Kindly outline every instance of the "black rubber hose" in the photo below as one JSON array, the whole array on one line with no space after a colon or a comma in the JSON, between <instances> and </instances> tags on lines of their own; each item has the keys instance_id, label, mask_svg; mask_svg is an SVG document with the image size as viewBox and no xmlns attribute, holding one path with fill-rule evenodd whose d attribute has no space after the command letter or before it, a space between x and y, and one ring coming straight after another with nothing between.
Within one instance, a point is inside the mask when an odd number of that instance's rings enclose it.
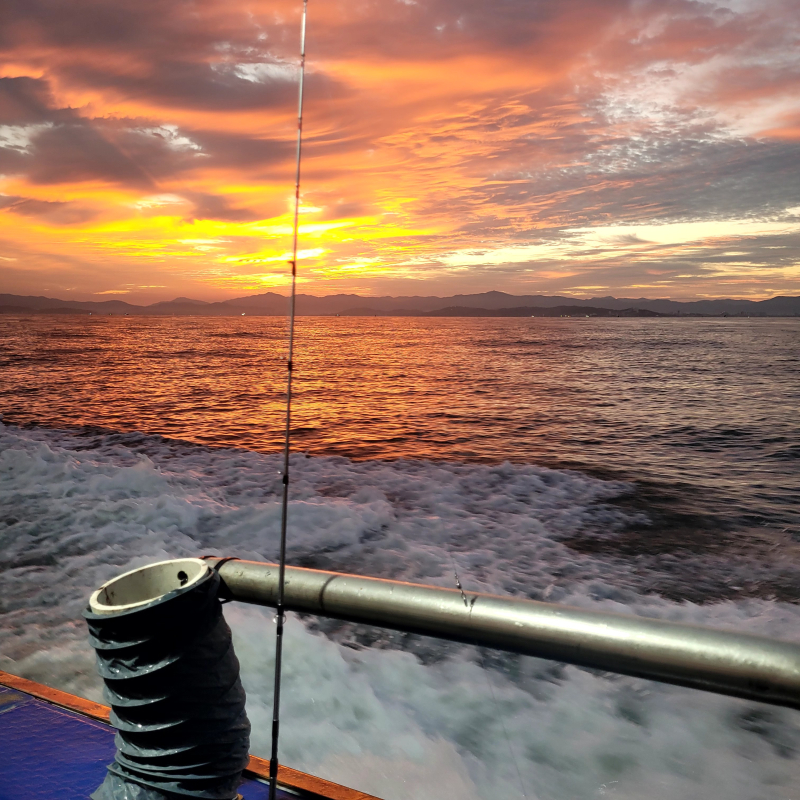
<instances>
[{"instance_id":1,"label":"black rubber hose","mask_svg":"<svg viewBox=\"0 0 800 800\"><path fill-rule=\"evenodd\" d=\"M224 619L219 597L220 579L217 572L213 570L187 589L178 589L136 609L109 614L96 614L87 608L85 614L100 673L105 683L104 695L111 708L111 723L117 730L117 752L103 783L91 796L93 800L171 800L189 797L211 800L233 800L248 762L250 725L245 712L245 695L239 676L239 664L233 649L230 629Z\"/></svg>"}]
</instances>

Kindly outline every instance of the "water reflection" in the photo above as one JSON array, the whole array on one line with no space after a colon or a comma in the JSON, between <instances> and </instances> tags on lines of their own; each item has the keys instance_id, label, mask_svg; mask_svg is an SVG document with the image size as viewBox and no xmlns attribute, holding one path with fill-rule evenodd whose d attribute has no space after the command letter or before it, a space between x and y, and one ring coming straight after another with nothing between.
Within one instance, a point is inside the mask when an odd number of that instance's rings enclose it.
<instances>
[{"instance_id":1,"label":"water reflection","mask_svg":"<svg viewBox=\"0 0 800 800\"><path fill-rule=\"evenodd\" d=\"M800 320L335 318L299 318L298 327L293 435L295 450L365 459L402 457L497 462L506 459L606 472L685 489L687 497L706 487L724 514L726 502L734 502L739 520L750 515L752 523L797 524L794 499L798 490L796 409L800 404ZM23 423L33 420L49 426L98 425L121 431L139 430L211 445L274 451L281 446L285 383L286 324L281 318L2 317L0 321L3 378L0 407L7 420ZM712 511L710 494L699 500L706 513Z\"/></svg>"}]
</instances>

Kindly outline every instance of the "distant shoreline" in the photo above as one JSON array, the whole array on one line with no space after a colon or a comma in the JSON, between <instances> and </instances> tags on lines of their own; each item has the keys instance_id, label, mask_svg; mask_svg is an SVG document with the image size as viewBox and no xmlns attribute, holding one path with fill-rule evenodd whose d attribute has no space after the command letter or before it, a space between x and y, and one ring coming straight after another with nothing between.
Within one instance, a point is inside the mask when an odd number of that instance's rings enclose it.
<instances>
[{"instance_id":1,"label":"distant shoreline","mask_svg":"<svg viewBox=\"0 0 800 800\"><path fill-rule=\"evenodd\" d=\"M434 312L368 312L364 311L321 314L317 313L297 314L301 317L344 318L379 318L432 319L436 318L465 319L523 319L528 318L551 319L637 319L648 318L671 319L751 319L797 319L800 314L732 313L724 312L719 314L699 313L661 313L638 309L617 310L594 308L590 314L583 309L571 312L557 308L553 309L525 309L532 313L519 313L520 309L473 309L457 312L446 309ZM0 317L85 317L189 318L273 318L286 316L282 314L268 312L224 313L206 314L198 313L186 314L141 312L137 313L93 312L80 309L32 309L0 307Z\"/></svg>"},{"instance_id":2,"label":"distant shoreline","mask_svg":"<svg viewBox=\"0 0 800 800\"><path fill-rule=\"evenodd\" d=\"M302 294L297 296L297 315L304 316L385 317L667 317L800 317L800 297L775 297L761 301L722 299L683 302L663 299L601 297L584 300L555 296L536 295L516 296L498 292L446 297L363 297L356 295L333 295L320 297ZM37 314L90 314L124 316L285 316L288 311L288 298L271 292L264 294L216 302L208 302L184 298L142 306L118 300L98 301L77 301L35 296L0 294L0 315Z\"/></svg>"}]
</instances>

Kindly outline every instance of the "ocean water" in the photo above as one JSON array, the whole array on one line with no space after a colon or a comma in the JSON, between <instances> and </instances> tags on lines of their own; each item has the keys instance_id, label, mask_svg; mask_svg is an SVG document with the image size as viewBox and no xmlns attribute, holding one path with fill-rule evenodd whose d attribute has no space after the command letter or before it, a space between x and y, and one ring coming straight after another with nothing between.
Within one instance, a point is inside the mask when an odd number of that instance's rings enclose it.
<instances>
[{"instance_id":1,"label":"ocean water","mask_svg":"<svg viewBox=\"0 0 800 800\"><path fill-rule=\"evenodd\" d=\"M290 563L453 586L455 570L467 588L751 631L800 642L800 479L797 410L800 406L800 321L780 319L515 319L459 320L300 318L289 552ZM274 560L277 550L285 324L277 319L0 317L0 668L99 700L99 685L80 612L91 589L121 571L162 558L210 553ZM360 626L293 616L288 624L282 761L390 800L441 798L794 798L800 781L800 713L712 695ZM226 609L242 664L257 754L268 754L274 626L269 611L230 604Z\"/></svg>"}]
</instances>

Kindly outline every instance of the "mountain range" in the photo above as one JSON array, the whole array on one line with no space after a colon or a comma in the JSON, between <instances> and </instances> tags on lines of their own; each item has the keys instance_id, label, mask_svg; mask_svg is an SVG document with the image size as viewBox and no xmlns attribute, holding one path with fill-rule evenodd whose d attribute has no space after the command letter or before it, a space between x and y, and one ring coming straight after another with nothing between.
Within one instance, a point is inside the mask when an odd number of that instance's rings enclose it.
<instances>
[{"instance_id":1,"label":"mountain range","mask_svg":"<svg viewBox=\"0 0 800 800\"><path fill-rule=\"evenodd\" d=\"M683 302L663 299L598 297L584 300L560 296L528 295L511 295L503 292L492 291L484 293L443 297L424 296L364 297L353 294L341 294L318 297L299 293L296 306L298 315L383 316L538 316L585 315L600 316L703 315L800 316L800 297L780 296L761 301L722 299ZM120 300L96 301L76 301L34 296L0 294L0 313L80 313L177 316L284 316L288 310L288 299L280 294L269 292L225 301L209 302L182 297L145 306L131 304Z\"/></svg>"}]
</instances>

